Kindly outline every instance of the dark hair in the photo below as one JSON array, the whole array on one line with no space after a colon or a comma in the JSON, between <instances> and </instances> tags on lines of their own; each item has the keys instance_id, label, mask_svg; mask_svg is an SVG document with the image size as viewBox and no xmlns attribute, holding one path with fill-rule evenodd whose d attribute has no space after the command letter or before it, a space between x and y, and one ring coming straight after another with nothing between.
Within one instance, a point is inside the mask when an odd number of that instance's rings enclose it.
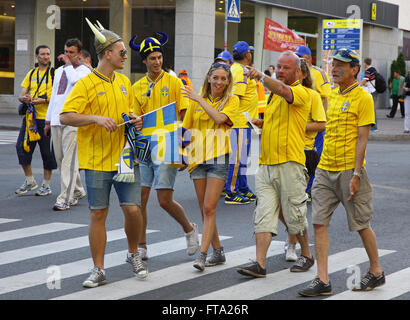
<instances>
[{"instance_id":1,"label":"dark hair","mask_svg":"<svg viewBox=\"0 0 410 320\"><path fill-rule=\"evenodd\" d=\"M357 76L360 72L360 67L361 69L360 63L354 61L350 61L349 64L351 68L358 67L358 71L355 76L356 80L357 78Z\"/></svg>"},{"instance_id":2,"label":"dark hair","mask_svg":"<svg viewBox=\"0 0 410 320\"><path fill-rule=\"evenodd\" d=\"M313 89L313 82L310 71L309 67L305 59L302 58L300 62L301 62L301 71L304 76L305 76L303 80L302 81L302 85L308 88Z\"/></svg>"},{"instance_id":3,"label":"dark hair","mask_svg":"<svg viewBox=\"0 0 410 320\"><path fill-rule=\"evenodd\" d=\"M273 68L273 70L275 70L275 66L274 65L270 65L268 66Z\"/></svg>"},{"instance_id":4,"label":"dark hair","mask_svg":"<svg viewBox=\"0 0 410 320\"><path fill-rule=\"evenodd\" d=\"M370 58L365 58L364 61L364 63L370 66L372 63L372 59Z\"/></svg>"},{"instance_id":5,"label":"dark hair","mask_svg":"<svg viewBox=\"0 0 410 320\"><path fill-rule=\"evenodd\" d=\"M84 58L88 58L92 56L91 55L86 49L82 49L82 54Z\"/></svg>"},{"instance_id":6,"label":"dark hair","mask_svg":"<svg viewBox=\"0 0 410 320\"><path fill-rule=\"evenodd\" d=\"M36 47L35 51L35 55L39 55L41 49L49 49L51 51L49 47L46 45L38 45L40 46Z\"/></svg>"},{"instance_id":7,"label":"dark hair","mask_svg":"<svg viewBox=\"0 0 410 320\"><path fill-rule=\"evenodd\" d=\"M70 47L73 46L77 47L77 48L79 52L82 51L82 47L83 47L82 43L78 38L74 38L72 39L68 39L65 44L66 47Z\"/></svg>"},{"instance_id":8,"label":"dark hair","mask_svg":"<svg viewBox=\"0 0 410 320\"><path fill-rule=\"evenodd\" d=\"M270 76L271 76L271 75L268 69L267 68L264 72L265 75Z\"/></svg>"},{"instance_id":9,"label":"dark hair","mask_svg":"<svg viewBox=\"0 0 410 320\"><path fill-rule=\"evenodd\" d=\"M247 52L245 52L241 54L237 53L234 53L233 55L233 59L236 60L242 60L244 59Z\"/></svg>"}]
</instances>

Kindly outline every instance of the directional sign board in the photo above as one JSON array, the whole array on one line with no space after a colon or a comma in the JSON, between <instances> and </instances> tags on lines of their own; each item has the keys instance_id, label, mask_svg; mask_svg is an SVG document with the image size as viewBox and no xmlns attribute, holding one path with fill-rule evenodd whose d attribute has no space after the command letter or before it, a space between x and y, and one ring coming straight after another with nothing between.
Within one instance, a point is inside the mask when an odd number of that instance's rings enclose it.
<instances>
[{"instance_id":1,"label":"directional sign board","mask_svg":"<svg viewBox=\"0 0 410 320\"><path fill-rule=\"evenodd\" d=\"M361 30L361 20L323 20L323 50L337 50L343 48L348 48L354 50L360 50Z\"/></svg>"},{"instance_id":2,"label":"directional sign board","mask_svg":"<svg viewBox=\"0 0 410 320\"><path fill-rule=\"evenodd\" d=\"M229 22L241 23L240 10L240 0L228 0L228 4L226 14L226 20Z\"/></svg>"}]
</instances>

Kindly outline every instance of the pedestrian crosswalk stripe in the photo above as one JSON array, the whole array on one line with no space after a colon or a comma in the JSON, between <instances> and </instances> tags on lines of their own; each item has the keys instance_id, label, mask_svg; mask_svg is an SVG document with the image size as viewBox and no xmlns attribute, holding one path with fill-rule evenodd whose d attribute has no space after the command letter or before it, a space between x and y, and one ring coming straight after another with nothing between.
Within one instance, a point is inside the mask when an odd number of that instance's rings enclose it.
<instances>
[{"instance_id":1,"label":"pedestrian crosswalk stripe","mask_svg":"<svg viewBox=\"0 0 410 320\"><path fill-rule=\"evenodd\" d=\"M88 236L81 236L83 237L74 238L66 240L59 241L13 250L0 253L0 265L6 264L38 257L56 253L75 249L87 246L89 245L89 240ZM113 241L125 238L126 236L123 228L115 230L109 231L107 233L107 242ZM158 230L147 230L147 234L149 233L158 232Z\"/></svg>"},{"instance_id":2,"label":"pedestrian crosswalk stripe","mask_svg":"<svg viewBox=\"0 0 410 320\"><path fill-rule=\"evenodd\" d=\"M0 242L14 240L24 238L56 232L61 231L68 230L81 227L86 227L87 225L80 224L66 223L51 223L47 224L39 225L36 226L7 231L0 232Z\"/></svg>"},{"instance_id":3,"label":"pedestrian crosswalk stripe","mask_svg":"<svg viewBox=\"0 0 410 320\"><path fill-rule=\"evenodd\" d=\"M0 218L0 224L3 224L13 222L21 221L21 219L12 219Z\"/></svg>"},{"instance_id":4,"label":"pedestrian crosswalk stripe","mask_svg":"<svg viewBox=\"0 0 410 320\"><path fill-rule=\"evenodd\" d=\"M247 300L251 300L258 299L263 297L286 289L290 287L296 286L308 281L313 280L316 274L316 263L308 272L300 273L292 273L288 270L285 270L269 274L264 278L255 279L204 295L193 298L199 300L242 300L246 297ZM329 274L345 269L351 265L356 265L368 261L368 257L364 248L354 248L330 256L328 261L329 269ZM379 250L379 257L395 252L391 250Z\"/></svg>"},{"instance_id":5,"label":"pedestrian crosswalk stripe","mask_svg":"<svg viewBox=\"0 0 410 320\"><path fill-rule=\"evenodd\" d=\"M382 286L376 288L371 291L361 292L354 291L348 290L341 293L326 299L329 300L389 300L404 294L410 291L410 268L407 268L386 276L386 284Z\"/></svg>"},{"instance_id":6,"label":"pedestrian crosswalk stripe","mask_svg":"<svg viewBox=\"0 0 410 320\"><path fill-rule=\"evenodd\" d=\"M46 284L49 276L46 268L29 272L3 278L0 279L0 295L11 292L28 288L39 285ZM148 244L148 254L150 258L186 249L186 236L152 244ZM93 265L92 258L88 258L57 266L61 269L61 280L80 275L89 273ZM125 263L125 261L127 250L106 254L104 260L105 269L116 267ZM232 237L220 236L221 241ZM109 269L106 274L109 276ZM132 272L130 268L130 275Z\"/></svg>"},{"instance_id":7,"label":"pedestrian crosswalk stripe","mask_svg":"<svg viewBox=\"0 0 410 320\"><path fill-rule=\"evenodd\" d=\"M115 300L125 298L185 281L225 270L248 262L250 257L255 256L255 246L252 246L230 252L225 252L227 264L206 268L204 272L200 272L193 267L193 261L177 265L149 273L148 278L144 281L139 281L134 277L111 283L89 290L84 290L67 295L62 296L55 298L58 300ZM284 241L272 241L270 248L268 252L268 257L283 254ZM107 280L109 281L109 274Z\"/></svg>"}]
</instances>

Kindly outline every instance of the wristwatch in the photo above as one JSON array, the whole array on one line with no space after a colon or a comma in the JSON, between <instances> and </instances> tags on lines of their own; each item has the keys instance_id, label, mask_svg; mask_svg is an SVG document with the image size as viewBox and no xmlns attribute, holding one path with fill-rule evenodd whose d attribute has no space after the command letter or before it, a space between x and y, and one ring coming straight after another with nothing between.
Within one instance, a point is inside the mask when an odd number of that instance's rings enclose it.
<instances>
[{"instance_id":1,"label":"wristwatch","mask_svg":"<svg viewBox=\"0 0 410 320\"><path fill-rule=\"evenodd\" d=\"M355 171L353 172L353 176L357 176L360 180L362 177L362 173L359 173Z\"/></svg>"}]
</instances>

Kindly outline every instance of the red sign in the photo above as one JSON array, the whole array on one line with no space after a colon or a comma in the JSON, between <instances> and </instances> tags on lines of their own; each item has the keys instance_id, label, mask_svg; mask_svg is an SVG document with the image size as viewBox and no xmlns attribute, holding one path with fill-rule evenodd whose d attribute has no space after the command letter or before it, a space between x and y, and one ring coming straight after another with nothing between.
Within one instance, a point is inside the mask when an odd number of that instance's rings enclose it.
<instances>
[{"instance_id":1,"label":"red sign","mask_svg":"<svg viewBox=\"0 0 410 320\"><path fill-rule=\"evenodd\" d=\"M305 45L305 40L294 32L274 21L267 18L265 18L265 25L264 36L263 49L274 51L281 52L289 50L294 52L297 47L301 45Z\"/></svg>"}]
</instances>

